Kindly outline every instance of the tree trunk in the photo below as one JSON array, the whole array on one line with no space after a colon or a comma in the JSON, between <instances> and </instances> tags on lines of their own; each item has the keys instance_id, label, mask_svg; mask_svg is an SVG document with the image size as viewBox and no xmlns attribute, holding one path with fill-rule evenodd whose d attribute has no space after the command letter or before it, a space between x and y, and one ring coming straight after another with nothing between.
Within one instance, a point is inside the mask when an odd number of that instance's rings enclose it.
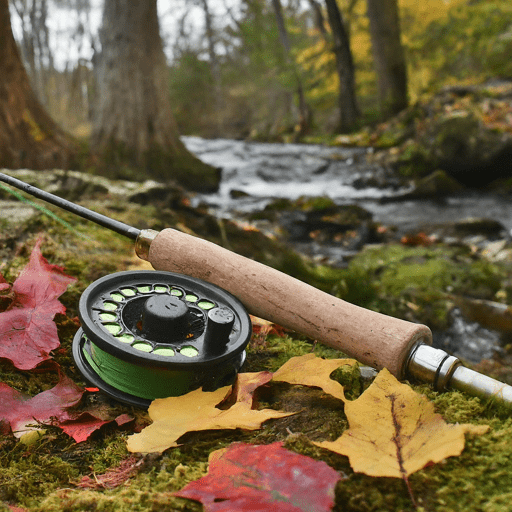
<instances>
[{"instance_id":1,"label":"tree trunk","mask_svg":"<svg viewBox=\"0 0 512 512\"><path fill-rule=\"evenodd\" d=\"M214 136L220 136L223 132L223 116L224 106L220 65L215 46L215 36L212 22L212 18L208 3L208 0L201 0L201 4L204 14L209 60L213 83L214 93L215 125L216 123Z\"/></svg>"},{"instance_id":2,"label":"tree trunk","mask_svg":"<svg viewBox=\"0 0 512 512\"><path fill-rule=\"evenodd\" d=\"M279 38L284 49L286 60L291 64L296 83L296 88L299 106L299 117L295 135L295 139L300 139L308 130L311 120L311 111L306 101L301 79L299 73L291 55L291 47L283 16L281 0L272 0L273 7L275 12L278 29Z\"/></svg>"},{"instance_id":3,"label":"tree trunk","mask_svg":"<svg viewBox=\"0 0 512 512\"><path fill-rule=\"evenodd\" d=\"M109 176L139 178L151 177L163 181L174 180L184 186L195 190L212 191L217 189L220 176L217 170L205 164L191 154L180 140L176 124L171 109L167 76L168 70L159 29L156 0L147 0L136 2L129 0L105 0L100 38L102 50L97 59L97 103L94 109L92 147L98 152Z\"/></svg>"},{"instance_id":4,"label":"tree trunk","mask_svg":"<svg viewBox=\"0 0 512 512\"><path fill-rule=\"evenodd\" d=\"M76 165L77 145L49 116L36 98L30 86L29 79L22 63L18 49L12 33L8 0L0 0L0 167L15 169L22 167L36 169L59 168L69 168Z\"/></svg>"},{"instance_id":5,"label":"tree trunk","mask_svg":"<svg viewBox=\"0 0 512 512\"><path fill-rule=\"evenodd\" d=\"M331 29L333 41L333 51L335 55L337 73L339 78L339 118L337 130L341 133L346 133L351 131L355 128L359 113L356 100L355 91L355 77L354 66L348 36L342 18L341 13L335 0L326 0L328 18Z\"/></svg>"},{"instance_id":6,"label":"tree trunk","mask_svg":"<svg viewBox=\"0 0 512 512\"><path fill-rule=\"evenodd\" d=\"M367 0L367 12L370 23L370 29L374 59L377 73L381 111L384 116L394 115L408 106L407 92L407 73L404 52L400 38L400 27L397 0Z\"/></svg>"},{"instance_id":7,"label":"tree trunk","mask_svg":"<svg viewBox=\"0 0 512 512\"><path fill-rule=\"evenodd\" d=\"M327 31L325 25L324 16L322 11L321 4L316 0L309 0L309 2L313 12L315 26L321 35L324 40L327 41L328 37Z\"/></svg>"}]
</instances>

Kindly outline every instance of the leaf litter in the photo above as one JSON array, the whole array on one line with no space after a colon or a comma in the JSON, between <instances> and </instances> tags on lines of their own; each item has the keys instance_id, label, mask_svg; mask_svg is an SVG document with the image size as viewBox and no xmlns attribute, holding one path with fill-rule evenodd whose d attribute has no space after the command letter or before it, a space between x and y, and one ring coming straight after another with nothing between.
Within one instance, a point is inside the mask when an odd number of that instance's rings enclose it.
<instances>
[{"instance_id":1,"label":"leaf litter","mask_svg":"<svg viewBox=\"0 0 512 512\"><path fill-rule=\"evenodd\" d=\"M357 364L351 359L324 360L311 353L298 357L292 358L275 373L264 372L249 374L240 374L238 383L233 388L236 398L223 418L218 406L230 387L223 388L213 393L205 393L199 390L180 397L154 401L149 412L154 423L128 440L128 450L134 452L161 452L169 447L178 445L177 441L185 431L224 428L259 428L255 423L243 421L244 412L253 411L253 394L257 388L267 383L271 380L321 388L325 392L344 402L349 428L336 441L312 443L317 446L348 457L353 470L370 476L403 478L408 488L413 503L415 503L408 479L411 474L429 465L460 454L465 447L465 433L482 434L488 432L489 426L447 424L439 414L435 413L434 405L407 385L401 383L386 370L382 370L366 391L356 400L347 400L340 384L328 376L340 366ZM205 498L208 511L222 511L230 508L223 508L213 499ZM219 476L220 468L215 468L211 475ZM223 491L219 491L218 500L224 502ZM183 421L176 421L176 410ZM265 449L261 447L254 447L255 451ZM229 402L229 394L223 402ZM201 493L191 494L197 498ZM239 504L239 510L245 509Z\"/></svg>"},{"instance_id":2,"label":"leaf litter","mask_svg":"<svg viewBox=\"0 0 512 512\"><path fill-rule=\"evenodd\" d=\"M81 400L84 390L79 387L65 375L54 388L40 393L34 397L27 397L3 383L0 383L0 417L4 422L8 422L14 436L20 438L25 434L36 429L41 429L41 426L33 425L38 424L53 423L72 419L68 409L74 406Z\"/></svg>"}]
</instances>

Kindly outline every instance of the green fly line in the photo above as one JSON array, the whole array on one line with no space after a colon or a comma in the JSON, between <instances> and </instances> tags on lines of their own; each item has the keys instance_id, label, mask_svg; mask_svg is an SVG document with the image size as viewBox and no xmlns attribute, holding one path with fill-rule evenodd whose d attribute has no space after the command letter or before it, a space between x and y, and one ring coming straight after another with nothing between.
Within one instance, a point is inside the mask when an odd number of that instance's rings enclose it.
<instances>
[{"instance_id":1,"label":"green fly line","mask_svg":"<svg viewBox=\"0 0 512 512\"><path fill-rule=\"evenodd\" d=\"M182 395L189 391L194 382L193 372L179 371L138 365L116 358L89 341L88 350L85 345L82 352L92 368L103 381L116 389L134 396L146 399L162 398ZM164 350L167 352L159 355L174 356L174 351L170 348L161 348L153 352L159 354L158 350Z\"/></svg>"},{"instance_id":2,"label":"green fly line","mask_svg":"<svg viewBox=\"0 0 512 512\"><path fill-rule=\"evenodd\" d=\"M72 232L79 237L84 239L88 241L95 242L92 238L76 230L76 227L72 225L58 216L53 212L47 208L43 206L38 204L31 200L25 197L16 191L8 187L4 184L0 182L0 188L6 191L15 197L22 202L27 204L32 207L40 211L60 224L67 229Z\"/></svg>"}]
</instances>

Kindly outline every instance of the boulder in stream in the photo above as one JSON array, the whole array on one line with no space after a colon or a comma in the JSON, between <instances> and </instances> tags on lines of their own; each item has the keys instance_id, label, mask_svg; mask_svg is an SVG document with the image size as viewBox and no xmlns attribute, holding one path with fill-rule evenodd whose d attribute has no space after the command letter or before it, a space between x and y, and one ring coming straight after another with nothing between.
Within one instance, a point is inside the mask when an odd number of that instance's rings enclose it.
<instances>
[{"instance_id":1,"label":"boulder in stream","mask_svg":"<svg viewBox=\"0 0 512 512\"><path fill-rule=\"evenodd\" d=\"M350 251L358 250L366 243L374 239L376 235L376 227L372 220L372 214L360 206L355 204L337 205L332 199L325 197L301 197L296 200L280 198L273 201L267 205L263 211L252 216L252 219L267 219L280 225L284 234L284 238L292 243L314 242L318 244L333 244L341 246Z\"/></svg>"}]
</instances>

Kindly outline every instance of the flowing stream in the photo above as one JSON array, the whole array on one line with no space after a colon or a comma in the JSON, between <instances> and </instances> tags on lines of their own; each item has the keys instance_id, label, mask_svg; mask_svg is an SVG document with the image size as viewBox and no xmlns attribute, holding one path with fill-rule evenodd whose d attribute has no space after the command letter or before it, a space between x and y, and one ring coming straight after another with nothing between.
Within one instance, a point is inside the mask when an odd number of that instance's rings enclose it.
<instances>
[{"instance_id":1,"label":"flowing stream","mask_svg":"<svg viewBox=\"0 0 512 512\"><path fill-rule=\"evenodd\" d=\"M406 189L400 189L393 180L383 169L366 163L365 155L372 148L346 148L315 145L248 142L225 139L208 140L197 137L183 137L184 142L190 150L204 161L223 170L219 193L201 196L220 216L232 216L239 212L260 211L272 198L283 197L293 199L303 196L328 196L338 204L357 204L371 212L376 222L397 227L399 232L411 231L425 223L441 223L473 218L488 218L501 222L509 234L512 230L512 202L508 197L490 193L468 192L441 200L381 201L382 197L390 199L404 193ZM245 193L240 197L234 198L232 191Z\"/></svg>"},{"instance_id":2,"label":"flowing stream","mask_svg":"<svg viewBox=\"0 0 512 512\"><path fill-rule=\"evenodd\" d=\"M483 192L469 192L440 200L424 200L392 201L408 190L399 187L383 168L366 164L366 154L372 148L336 148L317 145L283 144L249 142L223 139L208 140L197 137L183 137L186 147L204 161L223 170L219 193L199 196L195 200L206 202L217 215L235 219L237 214L261 210L272 199L280 197L295 199L301 196L328 196L338 204L358 204L373 214L373 221L384 224L395 226L399 233L413 232L425 224L454 222L471 218L485 218L498 221L505 227L505 236L510 237L512 230L512 201L507 196ZM502 352L500 334L484 328L463 318L456 308L452 313L452 325L448 331L434 334L434 344L451 352L467 361L476 362Z\"/></svg>"}]
</instances>

